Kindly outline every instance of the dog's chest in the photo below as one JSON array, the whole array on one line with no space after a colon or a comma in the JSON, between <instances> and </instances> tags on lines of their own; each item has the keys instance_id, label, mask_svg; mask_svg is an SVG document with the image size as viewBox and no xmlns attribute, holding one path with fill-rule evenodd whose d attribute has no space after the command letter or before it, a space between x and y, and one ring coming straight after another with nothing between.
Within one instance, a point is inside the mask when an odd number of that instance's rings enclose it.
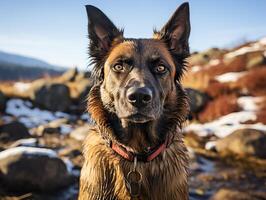
<instances>
[{"instance_id":1,"label":"dog's chest","mask_svg":"<svg viewBox=\"0 0 266 200\"><path fill-rule=\"evenodd\" d=\"M180 144L174 144L166 150L164 159L162 155L150 162L137 162L136 170L141 176L141 180L133 182L127 179L128 174L134 169L134 163L126 160L109 148L102 142L95 144L90 144L86 145L85 162L82 171L87 173L82 175L85 179L86 188L91 188L89 192L95 192L95 197L102 197L99 199L115 199L119 200L136 199L150 199L154 200L173 199L185 200L187 192L187 171L185 167L187 164L187 158L182 148L184 147L179 147ZM131 198L135 195L130 194L130 191L134 193L138 198Z\"/></svg>"}]
</instances>

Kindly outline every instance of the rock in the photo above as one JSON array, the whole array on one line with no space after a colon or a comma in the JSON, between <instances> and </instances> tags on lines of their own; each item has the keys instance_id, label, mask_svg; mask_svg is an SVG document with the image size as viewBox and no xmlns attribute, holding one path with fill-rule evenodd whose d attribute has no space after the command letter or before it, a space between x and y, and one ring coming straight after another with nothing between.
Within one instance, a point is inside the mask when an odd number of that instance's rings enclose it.
<instances>
[{"instance_id":1,"label":"rock","mask_svg":"<svg viewBox=\"0 0 266 200\"><path fill-rule=\"evenodd\" d=\"M84 141L88 134L90 129L91 129L91 125L86 125L88 124L84 125L80 127L77 128L70 133L70 137L76 140L80 141Z\"/></svg>"},{"instance_id":2,"label":"rock","mask_svg":"<svg viewBox=\"0 0 266 200\"><path fill-rule=\"evenodd\" d=\"M190 88L186 88L185 90L189 98L190 112L193 114L195 114L201 111L205 106L209 100L209 99L208 95L200 91Z\"/></svg>"},{"instance_id":3,"label":"rock","mask_svg":"<svg viewBox=\"0 0 266 200\"><path fill-rule=\"evenodd\" d=\"M240 191L229 189L221 189L213 195L210 200L258 200L265 199L266 197L265 193L253 191Z\"/></svg>"},{"instance_id":4,"label":"rock","mask_svg":"<svg viewBox=\"0 0 266 200\"><path fill-rule=\"evenodd\" d=\"M31 137L28 130L25 126L25 125L17 121L16 121L6 124L0 126L0 140L4 142L16 141L16 140L24 138L28 138Z\"/></svg>"},{"instance_id":5,"label":"rock","mask_svg":"<svg viewBox=\"0 0 266 200\"><path fill-rule=\"evenodd\" d=\"M78 72L77 68L72 68L74 69L70 69L64 73L64 74L59 77L59 82L64 83L69 82L73 82L78 74Z\"/></svg>"},{"instance_id":6,"label":"rock","mask_svg":"<svg viewBox=\"0 0 266 200\"><path fill-rule=\"evenodd\" d=\"M222 139L217 140L216 147L216 149L220 154L225 156L230 155L237 155L243 157L248 156L252 156L260 158L266 158L266 133L262 131L253 129L241 129L233 132L233 133L226 137Z\"/></svg>"},{"instance_id":7,"label":"rock","mask_svg":"<svg viewBox=\"0 0 266 200\"><path fill-rule=\"evenodd\" d=\"M83 79L77 82L72 82L67 84L67 85L70 89L71 98L78 101L83 101L86 99L79 99L86 95L88 95L88 93L90 89L92 86L92 81L88 79Z\"/></svg>"},{"instance_id":8,"label":"rock","mask_svg":"<svg viewBox=\"0 0 266 200\"><path fill-rule=\"evenodd\" d=\"M89 71L85 71L87 72L79 72L75 78L75 82L78 82L85 79L90 80L91 76L91 72Z\"/></svg>"},{"instance_id":9,"label":"rock","mask_svg":"<svg viewBox=\"0 0 266 200\"><path fill-rule=\"evenodd\" d=\"M58 134L62 133L62 127L66 126L67 122L68 124L68 119L64 118L60 118L52 121L46 124L40 125L32 130L33 134L37 136L43 136L45 134Z\"/></svg>"},{"instance_id":10,"label":"rock","mask_svg":"<svg viewBox=\"0 0 266 200\"><path fill-rule=\"evenodd\" d=\"M73 178L69 171L67 166L63 160L59 158L53 150L40 148L28 147L16 147L0 152L0 176L1 180L10 190L15 191L25 192L38 190L39 191L50 191L58 189L67 186L73 182Z\"/></svg>"},{"instance_id":11,"label":"rock","mask_svg":"<svg viewBox=\"0 0 266 200\"><path fill-rule=\"evenodd\" d=\"M249 69L256 68L254 67L260 66L266 64L266 59L263 54L258 54L260 55L256 55L252 57L248 58L247 63L247 64L246 68Z\"/></svg>"},{"instance_id":12,"label":"rock","mask_svg":"<svg viewBox=\"0 0 266 200\"><path fill-rule=\"evenodd\" d=\"M54 83L55 84L51 84L45 85L36 91L35 92L34 98L34 102L38 105L52 111L67 111L69 108L71 104L70 92L69 88L65 85L64 84L60 84Z\"/></svg>"},{"instance_id":13,"label":"rock","mask_svg":"<svg viewBox=\"0 0 266 200\"><path fill-rule=\"evenodd\" d=\"M0 91L0 112L4 112L6 107L6 98L4 94Z\"/></svg>"},{"instance_id":14,"label":"rock","mask_svg":"<svg viewBox=\"0 0 266 200\"><path fill-rule=\"evenodd\" d=\"M208 64L211 59L218 59L222 57L226 52L227 51L220 49L216 48L212 48L200 53L196 53L194 54L188 59L189 63L191 66L196 65L203 65Z\"/></svg>"},{"instance_id":15,"label":"rock","mask_svg":"<svg viewBox=\"0 0 266 200\"><path fill-rule=\"evenodd\" d=\"M186 132L184 135L184 141L187 147L194 148L203 148L205 143L204 138L203 138L199 136L193 132Z\"/></svg>"}]
</instances>

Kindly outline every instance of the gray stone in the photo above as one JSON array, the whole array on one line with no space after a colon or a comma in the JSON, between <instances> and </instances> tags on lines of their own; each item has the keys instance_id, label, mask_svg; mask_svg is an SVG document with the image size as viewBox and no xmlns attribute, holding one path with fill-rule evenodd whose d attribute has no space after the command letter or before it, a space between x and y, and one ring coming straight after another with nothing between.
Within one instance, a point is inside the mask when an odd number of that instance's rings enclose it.
<instances>
[{"instance_id":1,"label":"gray stone","mask_svg":"<svg viewBox=\"0 0 266 200\"><path fill-rule=\"evenodd\" d=\"M252 156L260 158L266 158L266 133L262 131L253 129L241 129L233 132L233 133L226 137L217 141L216 146L216 150L221 154L226 156L227 155L236 155L244 157L247 156Z\"/></svg>"},{"instance_id":2,"label":"gray stone","mask_svg":"<svg viewBox=\"0 0 266 200\"><path fill-rule=\"evenodd\" d=\"M16 141L16 140L24 138L28 138L31 137L28 130L25 126L25 125L17 121L12 122L7 124L4 124L0 126L0 140L4 142Z\"/></svg>"},{"instance_id":3,"label":"gray stone","mask_svg":"<svg viewBox=\"0 0 266 200\"><path fill-rule=\"evenodd\" d=\"M63 160L59 158L53 150L40 148L28 147L16 147L0 152L0 179L10 190L15 191L27 192L36 190L45 192L55 190L67 186L73 182L73 178L68 170L67 166Z\"/></svg>"},{"instance_id":4,"label":"gray stone","mask_svg":"<svg viewBox=\"0 0 266 200\"><path fill-rule=\"evenodd\" d=\"M208 95L200 91L190 88L186 88L185 90L187 94L189 99L190 111L192 113L197 113L201 111L205 106L209 100L209 99Z\"/></svg>"},{"instance_id":5,"label":"gray stone","mask_svg":"<svg viewBox=\"0 0 266 200\"><path fill-rule=\"evenodd\" d=\"M70 133L70 137L76 140L83 141L84 141L88 134L90 129L91 129L91 126L89 125L84 125L82 126L77 128Z\"/></svg>"},{"instance_id":6,"label":"gray stone","mask_svg":"<svg viewBox=\"0 0 266 200\"><path fill-rule=\"evenodd\" d=\"M45 85L36 91L35 92L34 98L34 102L38 105L52 111L67 111L69 108L71 104L71 100L69 88L66 85L62 84L58 84L54 83L56 84L51 84Z\"/></svg>"},{"instance_id":7,"label":"gray stone","mask_svg":"<svg viewBox=\"0 0 266 200\"><path fill-rule=\"evenodd\" d=\"M6 107L6 98L4 94L0 91L0 112L4 112Z\"/></svg>"}]
</instances>

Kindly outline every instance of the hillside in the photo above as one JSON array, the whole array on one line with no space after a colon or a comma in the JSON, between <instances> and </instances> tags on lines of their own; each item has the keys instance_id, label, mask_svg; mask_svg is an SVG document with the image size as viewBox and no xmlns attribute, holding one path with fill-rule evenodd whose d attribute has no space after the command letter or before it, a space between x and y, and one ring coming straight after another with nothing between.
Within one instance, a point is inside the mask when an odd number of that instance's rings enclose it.
<instances>
[{"instance_id":1,"label":"hillside","mask_svg":"<svg viewBox=\"0 0 266 200\"><path fill-rule=\"evenodd\" d=\"M195 159L202 163L203 166L192 164L191 168L192 172L190 182L190 187L195 188L192 199L207 199L212 196L211 200L230 199L265 199L266 195L265 191L266 177L265 171L266 167L266 38L262 38L261 40L250 42L232 49L212 49L192 55L189 59L189 63L188 70L183 80L184 87L190 88L189 92L191 108L191 116L192 120L184 127L185 141ZM202 156L209 159L203 161L197 156Z\"/></svg>"},{"instance_id":2,"label":"hillside","mask_svg":"<svg viewBox=\"0 0 266 200\"><path fill-rule=\"evenodd\" d=\"M44 61L30 57L13 54L0 51L0 80L12 80L35 79L41 77L45 75L50 75L54 76L62 74L66 69L62 67L52 65Z\"/></svg>"}]
</instances>

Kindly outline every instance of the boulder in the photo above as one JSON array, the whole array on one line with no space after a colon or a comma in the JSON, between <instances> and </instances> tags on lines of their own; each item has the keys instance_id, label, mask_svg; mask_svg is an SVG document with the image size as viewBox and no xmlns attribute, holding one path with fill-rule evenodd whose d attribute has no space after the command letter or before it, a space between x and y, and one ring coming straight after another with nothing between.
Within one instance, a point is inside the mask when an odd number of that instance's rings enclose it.
<instances>
[{"instance_id":1,"label":"boulder","mask_svg":"<svg viewBox=\"0 0 266 200\"><path fill-rule=\"evenodd\" d=\"M68 119L64 118L59 118L61 119L57 119L45 124L40 125L37 127L33 129L32 128L32 133L37 136L43 136L45 134L58 134L62 133L62 127L67 125L66 124L68 123Z\"/></svg>"},{"instance_id":2,"label":"boulder","mask_svg":"<svg viewBox=\"0 0 266 200\"><path fill-rule=\"evenodd\" d=\"M70 137L76 140L80 141L84 141L88 134L92 126L90 125L86 125L88 124L84 125L80 127L77 128L70 133Z\"/></svg>"},{"instance_id":3,"label":"boulder","mask_svg":"<svg viewBox=\"0 0 266 200\"><path fill-rule=\"evenodd\" d=\"M6 142L15 141L19 139L26 138L32 137L31 136L28 130L25 125L17 121L14 121L7 124L4 124L0 126L0 141Z\"/></svg>"},{"instance_id":4,"label":"boulder","mask_svg":"<svg viewBox=\"0 0 266 200\"><path fill-rule=\"evenodd\" d=\"M249 156L253 156L259 158L266 158L266 133L262 131L253 129L240 129L235 131L227 137L220 139L216 142L216 149L220 154L225 156L229 155L237 155L242 157Z\"/></svg>"},{"instance_id":5,"label":"boulder","mask_svg":"<svg viewBox=\"0 0 266 200\"><path fill-rule=\"evenodd\" d=\"M70 91L68 87L66 85L57 83L55 83L51 84L45 85L39 89L35 91L34 98L34 102L38 105L52 111L67 111L69 108L71 104Z\"/></svg>"},{"instance_id":6,"label":"boulder","mask_svg":"<svg viewBox=\"0 0 266 200\"><path fill-rule=\"evenodd\" d=\"M4 112L6 107L6 98L4 94L0 91L0 112Z\"/></svg>"},{"instance_id":7,"label":"boulder","mask_svg":"<svg viewBox=\"0 0 266 200\"><path fill-rule=\"evenodd\" d=\"M205 65L209 63L211 59L218 59L222 57L226 52L225 50L216 48L213 48L209 49L200 53L195 53L189 57L188 61L191 66L198 65Z\"/></svg>"},{"instance_id":8,"label":"boulder","mask_svg":"<svg viewBox=\"0 0 266 200\"><path fill-rule=\"evenodd\" d=\"M72 68L74 69L70 69L67 71L62 75L58 78L58 81L62 83L71 82L73 82L78 74L78 72L77 68Z\"/></svg>"},{"instance_id":9,"label":"boulder","mask_svg":"<svg viewBox=\"0 0 266 200\"><path fill-rule=\"evenodd\" d=\"M16 148L11 148L4 151L0 152L0 179L10 190L15 191L23 192L36 191L40 191L45 192L55 190L67 186L73 182L73 178L69 171L68 167L63 160L58 157L54 150L40 148L30 147L14 147Z\"/></svg>"},{"instance_id":10,"label":"boulder","mask_svg":"<svg viewBox=\"0 0 266 200\"><path fill-rule=\"evenodd\" d=\"M262 192L250 191L241 191L229 189L223 189L223 188L219 190L209 199L212 200L259 200L264 199L266 198L266 194Z\"/></svg>"},{"instance_id":11,"label":"boulder","mask_svg":"<svg viewBox=\"0 0 266 200\"><path fill-rule=\"evenodd\" d=\"M193 114L200 112L205 106L209 100L209 98L207 94L202 92L201 91L190 88L186 88L185 90L187 94L189 99L190 111Z\"/></svg>"}]
</instances>

